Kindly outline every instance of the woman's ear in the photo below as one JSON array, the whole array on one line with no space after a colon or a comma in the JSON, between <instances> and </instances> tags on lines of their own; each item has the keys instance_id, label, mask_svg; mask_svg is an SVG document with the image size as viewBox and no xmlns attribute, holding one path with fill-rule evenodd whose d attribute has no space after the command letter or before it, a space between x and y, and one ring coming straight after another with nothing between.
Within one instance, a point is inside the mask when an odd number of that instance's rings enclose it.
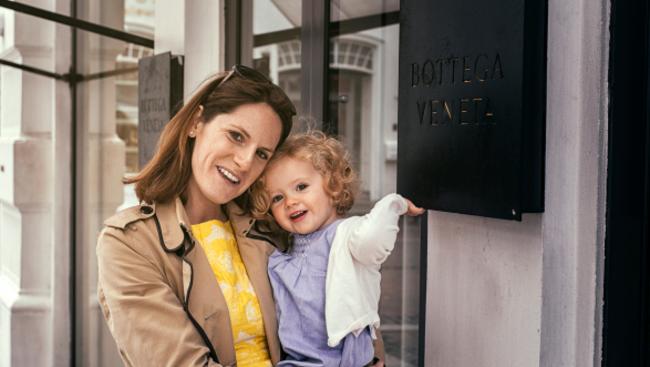
<instances>
[{"instance_id":1,"label":"woman's ear","mask_svg":"<svg viewBox=\"0 0 650 367\"><path fill-rule=\"evenodd\" d=\"M204 107L200 104L199 107L193 118L192 125L192 126L189 132L188 131L188 136L191 138L195 138L197 133L199 129L199 125L203 122L203 115Z\"/></svg>"},{"instance_id":2,"label":"woman's ear","mask_svg":"<svg viewBox=\"0 0 650 367\"><path fill-rule=\"evenodd\" d=\"M203 115L204 109L203 105L199 105L199 106L196 113L195 114L194 119L197 120L201 120Z\"/></svg>"}]
</instances>

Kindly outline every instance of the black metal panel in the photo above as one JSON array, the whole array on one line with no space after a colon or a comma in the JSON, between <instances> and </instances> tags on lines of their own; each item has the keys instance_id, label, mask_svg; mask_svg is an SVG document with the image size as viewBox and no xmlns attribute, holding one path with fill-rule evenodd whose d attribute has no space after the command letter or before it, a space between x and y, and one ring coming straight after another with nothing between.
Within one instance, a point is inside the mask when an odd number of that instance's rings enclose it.
<instances>
[{"instance_id":1,"label":"black metal panel","mask_svg":"<svg viewBox=\"0 0 650 367\"><path fill-rule=\"evenodd\" d=\"M611 6L609 68L608 154L607 167L607 207L605 249L605 256L602 367L634 366L650 367L650 105L650 5L646 2L634 2L622 0L613 0Z\"/></svg>"},{"instance_id":2,"label":"black metal panel","mask_svg":"<svg viewBox=\"0 0 650 367\"><path fill-rule=\"evenodd\" d=\"M173 56L169 52L140 59L138 65L139 69L138 92L138 144L139 166L143 167L152 157L156 149L160 134L165 125L180 107L183 96L183 67L182 56Z\"/></svg>"},{"instance_id":3,"label":"black metal panel","mask_svg":"<svg viewBox=\"0 0 650 367\"><path fill-rule=\"evenodd\" d=\"M400 15L399 117L398 132L398 191L429 209L520 220L522 212L543 212L543 151L544 147L546 2L538 0L502 0L497 3L473 0L443 0L435 1L402 1Z\"/></svg>"}]
</instances>

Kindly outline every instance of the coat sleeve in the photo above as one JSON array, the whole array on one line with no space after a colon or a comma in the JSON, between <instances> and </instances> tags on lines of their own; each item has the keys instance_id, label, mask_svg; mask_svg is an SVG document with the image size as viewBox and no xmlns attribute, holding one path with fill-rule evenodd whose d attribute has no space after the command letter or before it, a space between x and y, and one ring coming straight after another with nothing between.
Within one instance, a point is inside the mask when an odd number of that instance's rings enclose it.
<instances>
[{"instance_id":1,"label":"coat sleeve","mask_svg":"<svg viewBox=\"0 0 650 367\"><path fill-rule=\"evenodd\" d=\"M173 291L161 269L131 245L120 229L106 228L99 236L97 248L98 266L98 296L107 323L120 351L122 358L126 366L222 366L211 359L209 350L184 310L181 302Z\"/></svg>"},{"instance_id":2,"label":"coat sleeve","mask_svg":"<svg viewBox=\"0 0 650 367\"><path fill-rule=\"evenodd\" d=\"M397 234L399 230L398 223L399 217L407 211L408 205L405 199L397 194L389 194L376 203L372 210L364 216L359 218L349 238L348 245L353 257L358 261L366 265L379 265L384 262L393 249Z\"/></svg>"}]
</instances>

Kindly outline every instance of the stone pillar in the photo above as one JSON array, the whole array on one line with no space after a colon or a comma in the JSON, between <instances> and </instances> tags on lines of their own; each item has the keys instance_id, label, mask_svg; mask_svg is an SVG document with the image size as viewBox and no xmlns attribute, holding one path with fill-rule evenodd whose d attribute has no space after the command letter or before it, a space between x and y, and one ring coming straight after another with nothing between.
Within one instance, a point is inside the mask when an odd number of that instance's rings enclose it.
<instances>
[{"instance_id":1,"label":"stone pillar","mask_svg":"<svg viewBox=\"0 0 650 367\"><path fill-rule=\"evenodd\" d=\"M69 293L67 256L69 251L69 206L69 152L65 147L70 122L68 89L66 84L50 78L3 66L0 69L0 366L64 365L69 363L68 356L60 351L69 351L70 345L68 297ZM0 54L0 58L50 71L66 70L69 60L61 56L68 46L58 44L66 35L67 31L51 22L11 11L4 11L4 43ZM68 1L59 1L53 6L52 1L36 0L25 2L33 6L59 12L58 7L68 7Z\"/></svg>"},{"instance_id":2,"label":"stone pillar","mask_svg":"<svg viewBox=\"0 0 650 367\"><path fill-rule=\"evenodd\" d=\"M540 367L601 366L605 224L606 226L608 94L610 1L563 1L551 0L548 5L547 117L546 148L546 211L542 220L543 252L543 266Z\"/></svg>"}]
</instances>

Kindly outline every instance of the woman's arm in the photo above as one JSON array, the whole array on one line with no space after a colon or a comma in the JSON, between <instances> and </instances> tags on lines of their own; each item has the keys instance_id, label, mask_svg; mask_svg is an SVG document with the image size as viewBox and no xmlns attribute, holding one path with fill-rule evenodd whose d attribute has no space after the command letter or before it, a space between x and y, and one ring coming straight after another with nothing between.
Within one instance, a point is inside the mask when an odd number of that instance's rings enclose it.
<instances>
[{"instance_id":1,"label":"woman's arm","mask_svg":"<svg viewBox=\"0 0 650 367\"><path fill-rule=\"evenodd\" d=\"M372 366L377 367L383 367L385 363L385 351L382 334L381 335L380 329L374 329L377 337L373 342L374 350L374 355L377 360Z\"/></svg>"},{"instance_id":2,"label":"woman's arm","mask_svg":"<svg viewBox=\"0 0 650 367\"><path fill-rule=\"evenodd\" d=\"M211 359L209 350L184 310L182 305L159 266L128 244L123 234L119 229L107 228L100 235L97 248L98 264L98 295L106 321L119 349L125 364L131 366L221 366Z\"/></svg>"}]
</instances>

